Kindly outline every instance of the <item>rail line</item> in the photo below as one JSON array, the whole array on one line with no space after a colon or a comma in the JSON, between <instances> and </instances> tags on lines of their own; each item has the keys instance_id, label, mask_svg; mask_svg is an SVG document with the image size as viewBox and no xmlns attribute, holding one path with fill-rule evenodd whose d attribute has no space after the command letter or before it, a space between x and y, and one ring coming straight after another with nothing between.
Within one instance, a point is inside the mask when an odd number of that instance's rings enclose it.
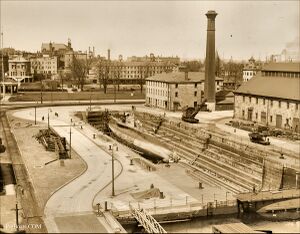
<instances>
[{"instance_id":1,"label":"rail line","mask_svg":"<svg viewBox=\"0 0 300 234\"><path fill-rule=\"evenodd\" d=\"M23 220L24 226L26 231L32 233L46 233L47 230L42 219L41 211L37 204L38 204L35 196L34 189L28 175L26 168L24 164L16 141L11 131L8 119L5 112L1 112L0 123L3 130L3 136L5 139L7 145L6 148L7 154L11 161L17 185L16 190L17 201L21 203L23 216ZM40 224L41 224L41 228L33 228Z\"/></svg>"}]
</instances>

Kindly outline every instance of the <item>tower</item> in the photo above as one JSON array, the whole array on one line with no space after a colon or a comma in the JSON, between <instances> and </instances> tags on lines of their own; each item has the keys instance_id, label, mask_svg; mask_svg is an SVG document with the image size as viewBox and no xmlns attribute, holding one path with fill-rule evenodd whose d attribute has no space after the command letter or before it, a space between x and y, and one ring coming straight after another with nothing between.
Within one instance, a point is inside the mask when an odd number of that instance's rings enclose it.
<instances>
[{"instance_id":1,"label":"tower","mask_svg":"<svg viewBox=\"0 0 300 234\"><path fill-rule=\"evenodd\" d=\"M205 98L207 102L207 106L209 110L215 110L215 101L216 103L215 96L215 19L217 15L218 14L214 11L211 10L206 13L207 19L207 40L206 49L205 70L205 75L204 94L204 98Z\"/></svg>"},{"instance_id":2,"label":"tower","mask_svg":"<svg viewBox=\"0 0 300 234\"><path fill-rule=\"evenodd\" d=\"M110 61L110 49L108 49L107 60Z\"/></svg>"}]
</instances>

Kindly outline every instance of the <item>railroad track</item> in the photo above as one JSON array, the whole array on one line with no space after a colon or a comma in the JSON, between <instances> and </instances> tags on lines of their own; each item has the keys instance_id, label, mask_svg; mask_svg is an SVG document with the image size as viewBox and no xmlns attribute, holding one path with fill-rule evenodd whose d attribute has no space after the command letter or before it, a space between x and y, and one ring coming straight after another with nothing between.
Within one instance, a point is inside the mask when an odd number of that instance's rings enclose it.
<instances>
[{"instance_id":1,"label":"railroad track","mask_svg":"<svg viewBox=\"0 0 300 234\"><path fill-rule=\"evenodd\" d=\"M0 125L3 130L3 137L5 138L7 154L11 161L17 185L16 186L16 193L18 202L20 202L22 207L22 216L23 220L20 225L24 225L26 232L35 233L46 233L47 230L42 219L42 213L38 205L35 194L33 186L29 178L27 170L24 164L15 138L10 129L10 125L5 112L1 112L0 121Z\"/></svg>"}]
</instances>

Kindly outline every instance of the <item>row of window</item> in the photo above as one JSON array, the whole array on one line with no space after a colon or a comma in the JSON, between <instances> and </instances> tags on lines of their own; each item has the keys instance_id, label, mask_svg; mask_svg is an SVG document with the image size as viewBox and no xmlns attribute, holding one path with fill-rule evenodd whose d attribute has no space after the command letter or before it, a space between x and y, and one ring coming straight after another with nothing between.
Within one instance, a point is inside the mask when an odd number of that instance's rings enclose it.
<instances>
[{"instance_id":1,"label":"row of window","mask_svg":"<svg viewBox=\"0 0 300 234\"><path fill-rule=\"evenodd\" d=\"M256 98L252 97L248 97L249 103L253 102L252 101L252 98L255 99L255 104L258 104L259 102L260 99L261 101L261 98L255 97ZM269 100L269 103L272 108L273 106L274 101L273 100ZM278 107L281 108L282 101L278 100L280 101L276 101L278 102ZM290 102L286 102L286 106L288 110L290 107ZM264 98L262 98L262 100L263 105L266 105L266 99ZM295 104L295 108L297 111L299 107L298 104L298 103L293 103ZM243 96L243 102L245 102L246 98L247 97Z\"/></svg>"},{"instance_id":2,"label":"row of window","mask_svg":"<svg viewBox=\"0 0 300 234\"><path fill-rule=\"evenodd\" d=\"M256 71L244 71L244 75L247 76L252 76L256 75Z\"/></svg>"},{"instance_id":3,"label":"row of window","mask_svg":"<svg viewBox=\"0 0 300 234\"><path fill-rule=\"evenodd\" d=\"M11 69L25 69L28 67L25 65L11 65Z\"/></svg>"},{"instance_id":4,"label":"row of window","mask_svg":"<svg viewBox=\"0 0 300 234\"><path fill-rule=\"evenodd\" d=\"M150 88L150 86L154 87L158 87L167 88L168 84L166 82L152 81L147 81L147 84Z\"/></svg>"},{"instance_id":5,"label":"row of window","mask_svg":"<svg viewBox=\"0 0 300 234\"><path fill-rule=\"evenodd\" d=\"M269 71L262 71L262 75L264 76L268 76L283 77L298 78L300 78L300 73L298 72L285 72Z\"/></svg>"},{"instance_id":6,"label":"row of window","mask_svg":"<svg viewBox=\"0 0 300 234\"><path fill-rule=\"evenodd\" d=\"M147 88L147 92L150 94L156 95L165 96L167 97L168 95L168 91L166 90L160 90L151 88Z\"/></svg>"},{"instance_id":7,"label":"row of window","mask_svg":"<svg viewBox=\"0 0 300 234\"><path fill-rule=\"evenodd\" d=\"M27 72L20 71L22 72L19 72L19 76L27 76L28 75ZM10 74L10 76L17 76L18 74L18 72L14 71L11 71Z\"/></svg>"}]
</instances>

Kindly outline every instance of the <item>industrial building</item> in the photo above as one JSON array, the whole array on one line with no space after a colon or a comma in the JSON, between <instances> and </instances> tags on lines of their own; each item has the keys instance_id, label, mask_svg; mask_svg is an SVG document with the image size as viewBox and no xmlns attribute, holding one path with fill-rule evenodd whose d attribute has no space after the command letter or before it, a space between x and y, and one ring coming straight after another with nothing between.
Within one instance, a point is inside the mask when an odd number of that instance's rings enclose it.
<instances>
[{"instance_id":1,"label":"industrial building","mask_svg":"<svg viewBox=\"0 0 300 234\"><path fill-rule=\"evenodd\" d=\"M234 117L238 119L246 120L269 126L293 131L299 133L299 120L300 112L299 108L300 104L300 63L293 63L273 63L267 64L263 67L261 72L238 88L235 92L235 100Z\"/></svg>"},{"instance_id":2,"label":"industrial building","mask_svg":"<svg viewBox=\"0 0 300 234\"><path fill-rule=\"evenodd\" d=\"M205 73L201 72L175 72L173 73L163 73L155 75L146 79L146 105L163 109L175 111L180 110L187 106L194 107L201 103L203 99L204 87ZM216 91L222 90L223 80L224 79L216 77L215 82L215 87Z\"/></svg>"}]
</instances>

